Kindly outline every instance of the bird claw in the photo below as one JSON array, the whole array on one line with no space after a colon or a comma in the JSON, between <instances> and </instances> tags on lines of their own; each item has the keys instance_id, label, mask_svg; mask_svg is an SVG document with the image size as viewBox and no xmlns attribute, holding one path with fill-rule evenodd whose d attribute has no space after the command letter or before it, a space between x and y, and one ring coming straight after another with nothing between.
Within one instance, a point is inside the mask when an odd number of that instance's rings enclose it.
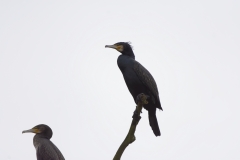
<instances>
[{"instance_id":1,"label":"bird claw","mask_svg":"<svg viewBox=\"0 0 240 160\"><path fill-rule=\"evenodd\" d=\"M151 97L143 93L139 93L141 94L137 95L136 99L137 105L140 101L141 102L145 104L149 103L147 101L147 99Z\"/></svg>"}]
</instances>

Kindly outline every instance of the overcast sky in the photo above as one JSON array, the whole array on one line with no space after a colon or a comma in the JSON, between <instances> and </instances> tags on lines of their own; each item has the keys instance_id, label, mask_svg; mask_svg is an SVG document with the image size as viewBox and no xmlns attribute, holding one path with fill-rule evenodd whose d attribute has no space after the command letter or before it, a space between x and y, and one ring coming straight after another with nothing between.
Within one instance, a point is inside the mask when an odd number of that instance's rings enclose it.
<instances>
[{"instance_id":1,"label":"overcast sky","mask_svg":"<svg viewBox=\"0 0 240 160\"><path fill-rule=\"evenodd\" d=\"M240 1L234 0L213 0L189 1L185 0L151 1L112 1L108 0L98 1L38 1L0 0L0 124L1 128L0 145L0 160L31 160L36 159L35 150L32 143L33 134L21 134L22 130L29 129L38 124L47 124L53 129L53 135L52 140L62 152L66 160L93 159L111 160L127 133L131 122L135 104L126 86L121 73L117 65L118 52L112 49L104 49L105 44L113 44L120 41L131 41L133 46L136 59L150 71L157 83L163 110L156 113L162 136L155 137L149 125L147 111L143 109L142 118L136 130L136 141L125 150L122 159L127 160L137 159L142 160L208 160L212 159L225 160L239 160L240 136L239 124L240 120L240 104L239 100L240 90Z\"/></svg>"}]
</instances>

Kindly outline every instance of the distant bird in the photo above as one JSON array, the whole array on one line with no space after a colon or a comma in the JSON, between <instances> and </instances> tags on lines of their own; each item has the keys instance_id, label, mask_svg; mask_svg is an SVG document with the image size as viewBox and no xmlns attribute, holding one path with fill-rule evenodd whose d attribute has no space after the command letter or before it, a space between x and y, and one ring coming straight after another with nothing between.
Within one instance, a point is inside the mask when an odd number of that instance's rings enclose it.
<instances>
[{"instance_id":1,"label":"distant bird","mask_svg":"<svg viewBox=\"0 0 240 160\"><path fill-rule=\"evenodd\" d=\"M122 73L127 86L135 101L136 104L137 102L137 96L141 93L143 93L149 96L150 96L148 105L144 105L144 109L148 110L149 120L150 125L156 137L161 135L156 116L156 108L162 109L160 102L158 90L156 83L154 79L148 70L141 65L140 63L135 60L135 56L133 52L132 48L130 44L125 42L119 42L112 45L108 45L104 46L107 48L111 48L115 49L121 53L121 54L118 58L117 62L118 66Z\"/></svg>"},{"instance_id":2,"label":"distant bird","mask_svg":"<svg viewBox=\"0 0 240 160\"><path fill-rule=\"evenodd\" d=\"M37 160L65 160L65 159L60 151L50 140L53 134L53 133L50 127L46 125L42 124L40 124L28 130L25 130L21 133L28 133L26 132L36 133L36 134L33 139L33 143L36 150L36 152Z\"/></svg>"}]
</instances>

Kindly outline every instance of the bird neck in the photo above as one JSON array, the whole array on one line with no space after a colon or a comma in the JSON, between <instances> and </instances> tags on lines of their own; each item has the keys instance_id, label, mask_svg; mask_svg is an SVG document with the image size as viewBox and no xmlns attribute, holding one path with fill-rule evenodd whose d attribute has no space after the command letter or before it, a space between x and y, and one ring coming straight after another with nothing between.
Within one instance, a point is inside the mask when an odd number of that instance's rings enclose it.
<instances>
[{"instance_id":1,"label":"bird neck","mask_svg":"<svg viewBox=\"0 0 240 160\"><path fill-rule=\"evenodd\" d=\"M50 140L52 136L52 134L45 134L39 133L35 135L34 138L34 139L43 138Z\"/></svg>"},{"instance_id":2,"label":"bird neck","mask_svg":"<svg viewBox=\"0 0 240 160\"><path fill-rule=\"evenodd\" d=\"M48 140L46 141L50 141L50 138L49 138L45 136L40 134L36 134L33 139L33 144L36 149L45 141Z\"/></svg>"},{"instance_id":3,"label":"bird neck","mask_svg":"<svg viewBox=\"0 0 240 160\"><path fill-rule=\"evenodd\" d=\"M127 50L129 51L123 53L121 54L132 58L135 59L135 56L132 50Z\"/></svg>"}]
</instances>

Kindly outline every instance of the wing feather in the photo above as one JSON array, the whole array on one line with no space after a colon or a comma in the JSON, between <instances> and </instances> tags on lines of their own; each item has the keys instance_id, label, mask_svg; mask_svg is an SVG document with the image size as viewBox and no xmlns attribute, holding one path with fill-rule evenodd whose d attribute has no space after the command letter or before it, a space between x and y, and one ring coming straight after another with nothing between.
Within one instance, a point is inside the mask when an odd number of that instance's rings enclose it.
<instances>
[{"instance_id":1,"label":"wing feather","mask_svg":"<svg viewBox=\"0 0 240 160\"><path fill-rule=\"evenodd\" d=\"M139 79L148 89L154 97L154 100L152 101L158 100L156 101L160 103L159 104L161 103L160 102L158 90L157 85L153 77L148 70L139 63L140 62L135 61L134 64L134 70ZM161 109L161 105L160 104L160 109Z\"/></svg>"}]
</instances>

